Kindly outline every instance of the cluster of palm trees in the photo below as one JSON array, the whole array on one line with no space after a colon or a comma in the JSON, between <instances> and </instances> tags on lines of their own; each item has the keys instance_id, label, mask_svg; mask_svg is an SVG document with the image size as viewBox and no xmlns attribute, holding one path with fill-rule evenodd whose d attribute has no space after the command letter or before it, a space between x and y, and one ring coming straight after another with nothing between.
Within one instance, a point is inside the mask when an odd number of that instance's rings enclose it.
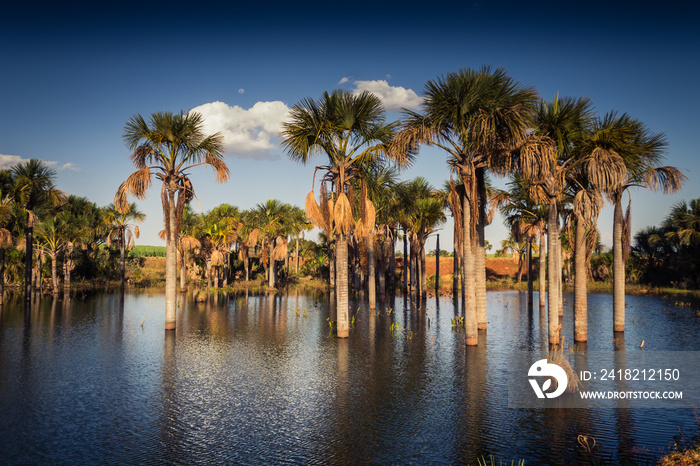
<instances>
[{"instance_id":1,"label":"cluster of palm trees","mask_svg":"<svg viewBox=\"0 0 700 466\"><path fill-rule=\"evenodd\" d=\"M404 110L400 122L387 122L381 100L372 93L324 92L319 99L305 98L292 108L282 131L282 148L291 159L307 164L320 155L326 162L315 167L312 186L305 203L305 216L324 233L330 247L330 281L336 292L338 337L349 336L349 286L366 287L370 308L394 278L393 253L399 230L411 245L411 274L411 287L421 296L425 290L424 242L444 218L444 208L448 208L455 221L455 262L460 272L467 345L477 345L479 329L486 329L485 230L495 206L500 205L515 233L528 239L528 256L537 238L540 252L540 305L547 295L550 344L560 343L562 304L562 220L570 219L575 267L575 340L587 340L586 284L588 279L587 264L596 236L596 222L605 197L614 205L614 331L624 331L625 264L629 249L629 213L622 215L623 195L635 186L670 192L679 190L686 177L676 168L660 165L666 144L664 135L651 133L640 120L613 111L598 117L588 99L555 96L551 102L540 99L535 89L521 85L500 68L483 67L456 71L426 82L421 111ZM261 240L270 286L275 286L275 263L284 256L289 232L282 232L278 205L273 201L257 206L258 228L249 221L220 222L219 216L201 230L204 239L191 240L181 229L186 205L195 197L188 170L204 164L212 167L219 183L229 178L220 134L204 135L201 114L154 113L148 123L138 114L127 122L123 136L137 170L119 187L114 203L118 212L127 212L127 193L142 199L155 177L162 182L161 196L165 212L166 266L166 329L175 328L176 256L179 247L182 255L194 247L211 251L210 265L215 268L231 241L239 243L242 258ZM444 150L450 180L440 193L421 179L396 184L396 171L410 166L423 144ZM512 178L510 192L490 192L489 175ZM545 237L547 268L545 290Z\"/></svg>"},{"instance_id":2,"label":"cluster of palm trees","mask_svg":"<svg viewBox=\"0 0 700 466\"><path fill-rule=\"evenodd\" d=\"M676 168L660 165L666 144L663 134L653 134L638 120L612 111L599 118L588 99L555 96L552 101L541 100L534 89L520 85L501 68L484 67L453 72L426 83L421 112L404 110L401 122L386 123L383 105L372 93L353 94L343 91L325 92L319 100L305 99L293 107L283 130L283 147L291 159L308 164L316 154L327 157L327 164L315 167L321 172L319 202L313 189L306 198L306 215L335 242L335 277L339 338L348 336L348 240L367 241L370 260L368 288L371 307L373 298L374 238L384 227L377 220L377 199L370 196L371 173L390 165L400 169L411 164L422 144L444 149L451 180L455 175L461 183L450 181L446 200L455 222L462 286L467 345L478 343L478 329L486 327L485 228L489 221L488 174L511 177L519 188L510 200L518 231L532 239L539 237L541 252L547 239L549 343L560 343L562 303L561 221L564 205L571 205L574 236L576 341L587 340L586 289L586 257L590 255L591 237L595 237L597 218L606 196L614 206L614 331L624 331L624 293L626 257L629 217L622 214L623 195L633 186L671 192L679 190L686 177ZM411 238L418 250L425 234L416 229ZM544 288L540 288L540 299L545 297Z\"/></svg>"},{"instance_id":3,"label":"cluster of palm trees","mask_svg":"<svg viewBox=\"0 0 700 466\"><path fill-rule=\"evenodd\" d=\"M123 226L132 221L135 214L139 221L145 217L132 206L132 213L125 216L117 213L113 206L102 208L84 198L64 193L55 187L56 172L42 160L32 159L15 165L11 170L0 170L0 301L5 281L17 282L24 276L25 299L30 300L32 289L41 289L45 273L44 266L49 259L49 276L51 280L51 291L56 295L63 291L69 296L71 285L71 276L79 265L82 278L91 278L97 275L100 264L105 264L110 253L100 246L114 244L122 249L122 271L123 267L124 247L138 235L138 229Z\"/></svg>"},{"instance_id":4,"label":"cluster of palm trees","mask_svg":"<svg viewBox=\"0 0 700 466\"><path fill-rule=\"evenodd\" d=\"M665 286L671 286L686 288L700 288L700 199L694 199L689 202L682 201L674 205L660 226L653 226L645 228L635 235L630 259L634 264L633 270L637 275L637 279L642 282Z\"/></svg>"},{"instance_id":5,"label":"cluster of palm trees","mask_svg":"<svg viewBox=\"0 0 700 466\"><path fill-rule=\"evenodd\" d=\"M194 270L198 268L192 259L199 258L204 263L207 286L217 288L221 285L225 287L233 280L232 269L232 260L236 259L242 261L245 281L250 280L251 259L257 258L260 265L265 268L266 279L270 288L275 288L282 271L289 271L290 255L294 261L295 273L299 270L299 240L311 227L301 208L276 200L269 200L245 211L241 211L238 207L228 204L222 204L208 212L197 215L192 212L189 206L185 207L179 227L177 248L180 265L180 291L186 291L187 270L188 262ZM294 249L288 247L290 239L296 242ZM278 267L280 262L285 263L283 268Z\"/></svg>"}]
</instances>

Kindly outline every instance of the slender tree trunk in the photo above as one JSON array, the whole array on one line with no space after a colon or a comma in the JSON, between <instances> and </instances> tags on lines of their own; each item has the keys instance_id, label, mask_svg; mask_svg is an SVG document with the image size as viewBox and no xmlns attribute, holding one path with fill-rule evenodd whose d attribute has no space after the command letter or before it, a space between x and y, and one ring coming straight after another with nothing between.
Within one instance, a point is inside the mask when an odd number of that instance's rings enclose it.
<instances>
[{"instance_id":1,"label":"slender tree trunk","mask_svg":"<svg viewBox=\"0 0 700 466\"><path fill-rule=\"evenodd\" d=\"M561 273L558 267L557 254L558 256L557 240L559 237L558 218L558 214L556 201L551 201L549 207L548 230L548 260L549 264L548 295L548 311L549 323L548 327L549 343L554 345L559 344L559 338L560 328L558 312L559 306L558 302L560 294L557 286L558 282L557 275Z\"/></svg>"},{"instance_id":2,"label":"slender tree trunk","mask_svg":"<svg viewBox=\"0 0 700 466\"><path fill-rule=\"evenodd\" d=\"M186 292L186 269L187 253L187 249L183 247L182 258L181 262L180 279L180 286L181 292Z\"/></svg>"},{"instance_id":3,"label":"slender tree trunk","mask_svg":"<svg viewBox=\"0 0 700 466\"><path fill-rule=\"evenodd\" d=\"M558 222L557 226L559 230L559 234L556 240L557 256L556 254L557 266L557 288L559 295L558 302L558 313L560 325L562 324L563 320L563 262L562 264L563 251L561 239L561 232Z\"/></svg>"},{"instance_id":4,"label":"slender tree trunk","mask_svg":"<svg viewBox=\"0 0 700 466\"><path fill-rule=\"evenodd\" d=\"M575 243L574 260L575 264L574 281L574 341L587 341L587 282L586 259L586 246L585 229L583 222L580 218L576 218L575 233Z\"/></svg>"},{"instance_id":5,"label":"slender tree trunk","mask_svg":"<svg viewBox=\"0 0 700 466\"><path fill-rule=\"evenodd\" d=\"M219 266L214 266L213 268L213 272L214 288L219 288Z\"/></svg>"},{"instance_id":6,"label":"slender tree trunk","mask_svg":"<svg viewBox=\"0 0 700 466\"><path fill-rule=\"evenodd\" d=\"M378 293L381 299L385 295L386 291L386 285L387 265L389 262L389 257L386 257L387 243L387 237L381 236L379 255L381 259L378 263L378 267L379 269L377 274L378 288Z\"/></svg>"},{"instance_id":7,"label":"slender tree trunk","mask_svg":"<svg viewBox=\"0 0 700 466\"><path fill-rule=\"evenodd\" d=\"M269 265L268 286L271 288L275 288L276 282L275 284L276 279L275 274L276 262L273 257L274 244L274 240L270 243L269 250Z\"/></svg>"},{"instance_id":8,"label":"slender tree trunk","mask_svg":"<svg viewBox=\"0 0 700 466\"><path fill-rule=\"evenodd\" d=\"M457 234L457 228L454 229L453 246L453 297L456 301L458 299L459 283L459 269L460 265L459 254L460 256L459 248L459 244Z\"/></svg>"},{"instance_id":9,"label":"slender tree trunk","mask_svg":"<svg viewBox=\"0 0 700 466\"><path fill-rule=\"evenodd\" d=\"M57 253L54 251L50 252L51 264L52 278L53 294L58 295L60 291L59 290L58 278L57 267Z\"/></svg>"},{"instance_id":10,"label":"slender tree trunk","mask_svg":"<svg viewBox=\"0 0 700 466\"><path fill-rule=\"evenodd\" d=\"M67 248L64 254L64 294L70 294L71 278L71 274L73 267L72 250L73 248L72 243L68 243Z\"/></svg>"},{"instance_id":11,"label":"slender tree trunk","mask_svg":"<svg viewBox=\"0 0 700 466\"><path fill-rule=\"evenodd\" d=\"M392 229L391 231L389 259L389 287L391 291L391 295L395 295L396 285L396 256L395 252L396 234L396 230Z\"/></svg>"},{"instance_id":12,"label":"slender tree trunk","mask_svg":"<svg viewBox=\"0 0 700 466\"><path fill-rule=\"evenodd\" d=\"M25 252L25 301L28 302L31 300L32 276L33 266L33 227L28 223L25 236L26 241Z\"/></svg>"},{"instance_id":13,"label":"slender tree trunk","mask_svg":"<svg viewBox=\"0 0 700 466\"><path fill-rule=\"evenodd\" d=\"M408 253L408 242L406 230L404 228L403 243L403 294L406 295L408 291L408 264L409 260Z\"/></svg>"},{"instance_id":14,"label":"slender tree trunk","mask_svg":"<svg viewBox=\"0 0 700 466\"><path fill-rule=\"evenodd\" d=\"M486 289L486 261L485 238L485 231L486 221L485 206L487 201L485 183L485 168L478 168L476 171L476 176L478 195L478 222L476 228L477 235L475 243L475 268L476 284L475 301L477 317L477 327L482 330L487 328Z\"/></svg>"},{"instance_id":15,"label":"slender tree trunk","mask_svg":"<svg viewBox=\"0 0 700 466\"><path fill-rule=\"evenodd\" d=\"M533 304L533 272L532 249L532 236L528 237L527 250L528 257L527 261L528 265L527 279L528 299L528 310L532 310Z\"/></svg>"},{"instance_id":16,"label":"slender tree trunk","mask_svg":"<svg viewBox=\"0 0 700 466\"><path fill-rule=\"evenodd\" d=\"M368 289L369 309L376 309L376 271L374 239L374 232L370 231L367 239L368 245L368 278L367 283Z\"/></svg>"},{"instance_id":17,"label":"slender tree trunk","mask_svg":"<svg viewBox=\"0 0 700 466\"><path fill-rule=\"evenodd\" d=\"M5 248L0 248L0 306L2 306L4 302L4 284L5 276L4 278L5 268Z\"/></svg>"},{"instance_id":18,"label":"slender tree trunk","mask_svg":"<svg viewBox=\"0 0 700 466\"><path fill-rule=\"evenodd\" d=\"M472 213L469 198L465 195L463 198L463 240L462 244L463 248L462 259L462 288L464 291L464 315L466 338L466 345L473 346L478 344L478 325L476 305L476 283L475 256L473 249L471 218Z\"/></svg>"},{"instance_id":19,"label":"slender tree trunk","mask_svg":"<svg viewBox=\"0 0 700 466\"><path fill-rule=\"evenodd\" d=\"M223 287L227 287L228 285L228 281L230 272L229 271L230 255L228 252L224 254L224 261L222 278L223 282Z\"/></svg>"},{"instance_id":20,"label":"slender tree trunk","mask_svg":"<svg viewBox=\"0 0 700 466\"><path fill-rule=\"evenodd\" d=\"M169 234L166 242L165 299L165 330L173 330L176 328L176 313L177 291L177 227L176 216L175 189L168 188L168 194Z\"/></svg>"},{"instance_id":21,"label":"slender tree trunk","mask_svg":"<svg viewBox=\"0 0 700 466\"><path fill-rule=\"evenodd\" d=\"M349 302L348 289L349 285L348 278L348 247L346 235L338 235L336 242L336 271L337 275L336 288L337 305L336 309L337 319L337 334L338 338L347 338L349 335Z\"/></svg>"},{"instance_id":22,"label":"slender tree trunk","mask_svg":"<svg viewBox=\"0 0 700 466\"><path fill-rule=\"evenodd\" d=\"M125 255L124 226L119 229L120 239L119 238L120 243L120 290L124 290L125 284Z\"/></svg>"},{"instance_id":23,"label":"slender tree trunk","mask_svg":"<svg viewBox=\"0 0 700 466\"><path fill-rule=\"evenodd\" d=\"M437 234L436 239L436 265L435 284L435 288L436 296L439 296L440 282L440 260L441 256L440 253L440 249L439 234Z\"/></svg>"},{"instance_id":24,"label":"slender tree trunk","mask_svg":"<svg viewBox=\"0 0 700 466\"><path fill-rule=\"evenodd\" d=\"M334 250L332 243L332 241L329 241L329 251L328 255L329 261L329 281L331 289L335 289L336 285L336 271L337 251Z\"/></svg>"},{"instance_id":25,"label":"slender tree trunk","mask_svg":"<svg viewBox=\"0 0 700 466\"><path fill-rule=\"evenodd\" d=\"M427 279L426 256L424 243L421 243L418 255L419 255L420 259L420 277L421 287L420 285L421 296L424 297L427 292Z\"/></svg>"},{"instance_id":26,"label":"slender tree trunk","mask_svg":"<svg viewBox=\"0 0 700 466\"><path fill-rule=\"evenodd\" d=\"M295 274L298 274L299 272L299 257L300 253L299 246L299 236L297 233L296 240L296 247Z\"/></svg>"},{"instance_id":27,"label":"slender tree trunk","mask_svg":"<svg viewBox=\"0 0 700 466\"><path fill-rule=\"evenodd\" d=\"M538 280L539 300L539 304L540 312L543 312L546 306L546 264L545 241L545 237L544 233L540 233L539 238L539 269Z\"/></svg>"},{"instance_id":28,"label":"slender tree trunk","mask_svg":"<svg viewBox=\"0 0 700 466\"><path fill-rule=\"evenodd\" d=\"M410 265L409 269L411 293L417 293L419 296L420 294L418 275L418 267L417 260L418 250L412 238L409 242L410 254L409 252L410 260Z\"/></svg>"},{"instance_id":29,"label":"slender tree trunk","mask_svg":"<svg viewBox=\"0 0 700 466\"><path fill-rule=\"evenodd\" d=\"M625 269L623 257L622 244L623 217L621 204L622 198L621 193L616 193L614 201L613 244L613 310L614 332L621 332L625 330Z\"/></svg>"}]
</instances>

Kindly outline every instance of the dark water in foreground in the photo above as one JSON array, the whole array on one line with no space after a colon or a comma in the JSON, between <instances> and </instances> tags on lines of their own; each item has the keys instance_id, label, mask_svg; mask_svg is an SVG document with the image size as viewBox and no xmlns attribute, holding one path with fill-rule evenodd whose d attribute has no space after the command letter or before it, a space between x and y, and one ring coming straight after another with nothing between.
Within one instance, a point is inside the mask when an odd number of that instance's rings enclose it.
<instances>
[{"instance_id":1,"label":"dark water in foreground","mask_svg":"<svg viewBox=\"0 0 700 466\"><path fill-rule=\"evenodd\" d=\"M73 299L70 303L45 297L26 317L22 307L6 305L0 316L0 463L246 463L326 463L475 464L483 454L506 460L525 458L528 464L575 464L589 459L577 442L578 435L591 435L600 449L596 457L629 464L651 462L667 450L680 430L690 437L697 427L693 411L675 409L509 409L507 401L507 359L514 352L541 348L544 335L537 310L531 315L525 307L526 295L516 292L488 293L489 328L476 349L464 347L464 334L451 330L455 309L450 299L429 300L420 308L399 298L381 307L377 316L355 302L356 320L350 339L339 341L329 332L328 320L335 320L328 296L291 294L211 299L209 303L180 302L177 334L165 334L162 294L103 294ZM621 346L635 352L643 338L649 351L700 351L700 320L694 311L663 298L627 296L628 328ZM613 350L610 295L590 295L589 350ZM567 342L572 342L571 311L566 309L564 327Z\"/></svg>"}]
</instances>

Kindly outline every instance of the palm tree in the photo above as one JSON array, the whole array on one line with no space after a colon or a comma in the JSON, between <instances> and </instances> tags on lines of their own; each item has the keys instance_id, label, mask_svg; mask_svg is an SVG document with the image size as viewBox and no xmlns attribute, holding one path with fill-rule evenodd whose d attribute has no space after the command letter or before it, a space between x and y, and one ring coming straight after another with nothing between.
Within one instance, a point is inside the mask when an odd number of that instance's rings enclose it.
<instances>
[{"instance_id":1,"label":"palm tree","mask_svg":"<svg viewBox=\"0 0 700 466\"><path fill-rule=\"evenodd\" d=\"M591 161L588 165L588 175L593 184L605 192L614 206L613 231L613 331L625 331L625 267L629 249L629 227L626 235L622 235L625 225L629 225L630 219L629 214L624 219L622 212L622 197L631 187L642 187L667 193L678 192L687 178L677 168L668 166L659 166L667 144L664 133L652 134L642 122L625 114L618 117L615 112L609 112L598 125L604 129L595 141L596 149L591 156Z\"/></svg>"},{"instance_id":2,"label":"palm tree","mask_svg":"<svg viewBox=\"0 0 700 466\"><path fill-rule=\"evenodd\" d=\"M49 256L51 260L51 272L53 291L53 295L58 295L60 291L58 278L57 263L59 255L66 245L66 240L61 230L64 226L58 217L50 217L43 222L39 223L37 227L36 235L38 243Z\"/></svg>"},{"instance_id":3,"label":"palm tree","mask_svg":"<svg viewBox=\"0 0 700 466\"><path fill-rule=\"evenodd\" d=\"M385 123L384 108L379 98L369 92L353 95L346 91L337 90L329 95L326 91L318 102L308 98L295 105L290 112L290 118L283 126L283 147L290 158L306 164L317 154L326 154L329 164L315 168L323 171L321 206L316 203L313 186L306 200L306 214L315 225L335 235L336 258L337 333L339 338L349 337L348 262L348 236L355 228L356 224L366 230L374 226L374 207L369 199L361 199L363 216L358 223L354 222L353 203L348 197L355 197L350 183L361 175L361 166L374 163L389 155L388 148L395 132L395 125ZM394 156L394 161L406 165L411 159L409 150Z\"/></svg>"},{"instance_id":4,"label":"palm tree","mask_svg":"<svg viewBox=\"0 0 700 466\"><path fill-rule=\"evenodd\" d=\"M128 208L127 193L139 199L144 199L154 176L163 183L161 197L164 210L164 217L166 240L165 330L176 329L177 264L177 241L180 221L184 207L195 195L189 177L189 169L206 164L214 170L217 182L225 182L229 176L229 170L224 160L222 135L217 134L207 136L203 132L203 117L197 113L184 113L158 112L151 114L150 125L138 114L129 119L125 126L123 138L128 149L132 151L131 159L137 169L119 187L114 201L115 207L122 212Z\"/></svg>"},{"instance_id":5,"label":"palm tree","mask_svg":"<svg viewBox=\"0 0 700 466\"><path fill-rule=\"evenodd\" d=\"M10 231L5 228L0 227L0 305L3 305L4 286L5 278L5 251L12 243L12 235ZM3 196L3 187L0 187L0 224L6 225L11 216L11 204L10 206L11 199L7 196Z\"/></svg>"},{"instance_id":6,"label":"palm tree","mask_svg":"<svg viewBox=\"0 0 700 466\"><path fill-rule=\"evenodd\" d=\"M463 235L462 288L465 292L466 345L476 345L478 341L478 326L485 328L486 321L485 302L485 289L477 292L475 284L480 288L485 287L485 278L477 280L476 257L484 254L484 235L481 229L486 223L485 207L486 200L485 169L492 169L498 174L510 173L510 160L507 155L526 135L537 93L531 88L525 88L508 76L503 68L482 67L478 70L461 70L425 84L424 114L405 111L404 129L397 136L394 147L400 153L414 148L421 143L438 146L447 152L453 169L457 171L465 186L465 194L462 205ZM477 274L485 274L485 270L480 270Z\"/></svg>"},{"instance_id":7,"label":"palm tree","mask_svg":"<svg viewBox=\"0 0 700 466\"><path fill-rule=\"evenodd\" d=\"M537 248L539 253L539 303L540 311L544 311L545 303L545 271L544 238L546 234L547 216L547 207L532 200L529 195L529 189L526 181L516 176L510 184L510 190L506 191L498 190L491 195L491 204L498 208L504 218L504 223L516 237L524 237L528 244L528 302L532 303L533 269L531 258L534 240L539 237L539 244Z\"/></svg>"},{"instance_id":8,"label":"palm tree","mask_svg":"<svg viewBox=\"0 0 700 466\"><path fill-rule=\"evenodd\" d=\"M43 161L36 159L31 159L12 168L12 176L14 180L13 197L18 206L26 212L27 216L25 235L26 250L25 255L25 301L29 301L31 295L33 246L33 227L37 222L37 218L33 210L43 204L57 203L63 200L65 196L62 192L55 188L56 171L48 167Z\"/></svg>"},{"instance_id":9,"label":"palm tree","mask_svg":"<svg viewBox=\"0 0 700 466\"><path fill-rule=\"evenodd\" d=\"M181 259L180 282L180 293L187 292L186 278L187 264L187 256L188 252L201 247L201 243L195 236L195 230L198 217L192 211L189 205L185 205L180 222L180 227L177 248Z\"/></svg>"},{"instance_id":10,"label":"palm tree","mask_svg":"<svg viewBox=\"0 0 700 466\"><path fill-rule=\"evenodd\" d=\"M549 342L553 345L559 344L561 324L559 318L562 309L561 256L560 226L559 219L562 202L564 201L567 177L577 165L583 163L576 155L577 143L584 135L592 114L592 108L589 100L585 98L576 99L568 97L560 98L557 94L552 102L540 101L534 120L535 133L528 138L517 153L516 161L519 175L525 179L530 187L530 195L535 202L548 205L547 239L547 250L549 266L548 281L548 324Z\"/></svg>"},{"instance_id":11,"label":"palm tree","mask_svg":"<svg viewBox=\"0 0 700 466\"><path fill-rule=\"evenodd\" d=\"M254 221L262 238L263 250L266 246L269 250L263 252L263 257L267 256L268 284L270 288L276 288L276 262L284 259L287 253L286 240L286 225L287 217L290 206L278 200L274 199L258 204L253 212Z\"/></svg>"},{"instance_id":12,"label":"palm tree","mask_svg":"<svg viewBox=\"0 0 700 466\"><path fill-rule=\"evenodd\" d=\"M134 244L134 239L139 237L140 232L138 226L132 223L140 223L144 221L147 215L139 211L135 203L130 203L124 212L119 212L111 202L107 207L104 213L104 221L109 230L107 236L107 246L110 247L113 242L118 243L120 250L120 287L123 291L125 284L125 262L126 256L125 252L127 248L131 249Z\"/></svg>"}]
</instances>

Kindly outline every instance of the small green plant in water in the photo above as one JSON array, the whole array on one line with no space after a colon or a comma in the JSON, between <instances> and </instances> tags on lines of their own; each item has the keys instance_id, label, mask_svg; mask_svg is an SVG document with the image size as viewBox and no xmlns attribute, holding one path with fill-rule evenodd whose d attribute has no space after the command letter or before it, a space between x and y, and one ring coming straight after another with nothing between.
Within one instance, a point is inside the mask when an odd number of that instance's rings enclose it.
<instances>
[{"instance_id":1,"label":"small green plant in water","mask_svg":"<svg viewBox=\"0 0 700 466\"><path fill-rule=\"evenodd\" d=\"M296 316L299 316L301 312L299 308L296 308L295 310Z\"/></svg>"},{"instance_id":2,"label":"small green plant in water","mask_svg":"<svg viewBox=\"0 0 700 466\"><path fill-rule=\"evenodd\" d=\"M464 325L465 327L464 321L464 317L458 316L452 319L451 318L452 328L453 330L460 331L464 330Z\"/></svg>"},{"instance_id":3,"label":"small green plant in water","mask_svg":"<svg viewBox=\"0 0 700 466\"><path fill-rule=\"evenodd\" d=\"M484 457L478 459L478 465L481 466L525 466L525 460L523 459L519 460L516 464L514 459L509 463L502 460L496 460L491 454L488 458Z\"/></svg>"}]
</instances>

